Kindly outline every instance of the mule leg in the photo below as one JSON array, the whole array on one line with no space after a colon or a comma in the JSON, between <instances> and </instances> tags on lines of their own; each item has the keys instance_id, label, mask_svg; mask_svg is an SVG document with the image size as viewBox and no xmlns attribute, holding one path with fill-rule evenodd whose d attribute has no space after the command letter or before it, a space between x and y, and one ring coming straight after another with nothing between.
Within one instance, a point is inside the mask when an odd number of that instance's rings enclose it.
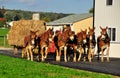
<instances>
[{"instance_id":1,"label":"mule leg","mask_svg":"<svg viewBox=\"0 0 120 78\"><path fill-rule=\"evenodd\" d=\"M82 55L81 51L79 51L79 54L78 61L82 60L81 59L81 53Z\"/></svg>"},{"instance_id":2,"label":"mule leg","mask_svg":"<svg viewBox=\"0 0 120 78\"><path fill-rule=\"evenodd\" d=\"M93 51L92 49L91 56L92 62L94 58L94 53L95 49Z\"/></svg>"},{"instance_id":3,"label":"mule leg","mask_svg":"<svg viewBox=\"0 0 120 78\"><path fill-rule=\"evenodd\" d=\"M14 46L14 55L18 54L18 50L16 46Z\"/></svg>"},{"instance_id":4,"label":"mule leg","mask_svg":"<svg viewBox=\"0 0 120 78\"><path fill-rule=\"evenodd\" d=\"M104 62L104 51L102 49L101 61L102 62Z\"/></svg>"},{"instance_id":5,"label":"mule leg","mask_svg":"<svg viewBox=\"0 0 120 78\"><path fill-rule=\"evenodd\" d=\"M48 53L48 47L45 47L45 57L44 57L46 60Z\"/></svg>"},{"instance_id":6,"label":"mule leg","mask_svg":"<svg viewBox=\"0 0 120 78\"><path fill-rule=\"evenodd\" d=\"M40 46L38 46L38 54L37 59L39 63L40 60Z\"/></svg>"},{"instance_id":7,"label":"mule leg","mask_svg":"<svg viewBox=\"0 0 120 78\"><path fill-rule=\"evenodd\" d=\"M99 51L97 51L98 55L97 60L99 61L100 60L99 57L100 59L99 52Z\"/></svg>"},{"instance_id":8,"label":"mule leg","mask_svg":"<svg viewBox=\"0 0 120 78\"><path fill-rule=\"evenodd\" d=\"M64 46L64 61L67 62L67 48L68 47Z\"/></svg>"},{"instance_id":9,"label":"mule leg","mask_svg":"<svg viewBox=\"0 0 120 78\"><path fill-rule=\"evenodd\" d=\"M84 48L84 57L83 61L85 62L86 60L87 50L88 50L85 46Z\"/></svg>"},{"instance_id":10,"label":"mule leg","mask_svg":"<svg viewBox=\"0 0 120 78\"><path fill-rule=\"evenodd\" d=\"M30 60L29 49L30 48L26 48L27 56L27 60Z\"/></svg>"},{"instance_id":11,"label":"mule leg","mask_svg":"<svg viewBox=\"0 0 120 78\"><path fill-rule=\"evenodd\" d=\"M76 54L77 46L75 46L74 49L74 55L73 62L76 62Z\"/></svg>"},{"instance_id":12,"label":"mule leg","mask_svg":"<svg viewBox=\"0 0 120 78\"><path fill-rule=\"evenodd\" d=\"M61 52L63 47L59 47L59 51L57 59L58 62L60 62L61 56Z\"/></svg>"},{"instance_id":13,"label":"mule leg","mask_svg":"<svg viewBox=\"0 0 120 78\"><path fill-rule=\"evenodd\" d=\"M31 61L33 61L33 55L32 48L29 49L30 53Z\"/></svg>"},{"instance_id":14,"label":"mule leg","mask_svg":"<svg viewBox=\"0 0 120 78\"><path fill-rule=\"evenodd\" d=\"M91 53L92 49L90 47L88 53L88 59L90 63L91 61Z\"/></svg>"},{"instance_id":15,"label":"mule leg","mask_svg":"<svg viewBox=\"0 0 120 78\"><path fill-rule=\"evenodd\" d=\"M22 56L20 57L24 58L26 56L26 52L25 48L22 48Z\"/></svg>"},{"instance_id":16,"label":"mule leg","mask_svg":"<svg viewBox=\"0 0 120 78\"><path fill-rule=\"evenodd\" d=\"M33 55L32 51L30 51L31 61L33 61Z\"/></svg>"},{"instance_id":17,"label":"mule leg","mask_svg":"<svg viewBox=\"0 0 120 78\"><path fill-rule=\"evenodd\" d=\"M44 47L41 47L41 52L40 50L41 56L41 61L44 61L44 57L43 50Z\"/></svg>"},{"instance_id":18,"label":"mule leg","mask_svg":"<svg viewBox=\"0 0 120 78\"><path fill-rule=\"evenodd\" d=\"M109 62L109 48L108 46L106 54L107 58L107 62Z\"/></svg>"},{"instance_id":19,"label":"mule leg","mask_svg":"<svg viewBox=\"0 0 120 78\"><path fill-rule=\"evenodd\" d=\"M73 62L76 62L76 52L74 52L74 55Z\"/></svg>"},{"instance_id":20,"label":"mule leg","mask_svg":"<svg viewBox=\"0 0 120 78\"><path fill-rule=\"evenodd\" d=\"M58 52L56 52L56 61L59 62L60 62L60 57L61 53L60 55L61 49L62 48L59 48L59 52L57 49Z\"/></svg>"},{"instance_id":21,"label":"mule leg","mask_svg":"<svg viewBox=\"0 0 120 78\"><path fill-rule=\"evenodd\" d=\"M83 52L82 45L79 50L79 54L78 61L82 60L81 59L82 53Z\"/></svg>"},{"instance_id":22,"label":"mule leg","mask_svg":"<svg viewBox=\"0 0 120 78\"><path fill-rule=\"evenodd\" d=\"M58 57L59 57L58 49L56 47L56 61L59 61Z\"/></svg>"}]
</instances>

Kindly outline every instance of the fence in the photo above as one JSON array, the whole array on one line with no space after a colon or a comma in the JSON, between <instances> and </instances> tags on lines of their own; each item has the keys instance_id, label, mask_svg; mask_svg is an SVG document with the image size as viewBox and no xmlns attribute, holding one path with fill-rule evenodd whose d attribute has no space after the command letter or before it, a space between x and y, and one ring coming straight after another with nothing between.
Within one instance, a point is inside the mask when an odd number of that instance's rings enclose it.
<instances>
[{"instance_id":1,"label":"fence","mask_svg":"<svg viewBox=\"0 0 120 78\"><path fill-rule=\"evenodd\" d=\"M0 47L10 47L10 45L8 43L7 36L0 36Z\"/></svg>"}]
</instances>

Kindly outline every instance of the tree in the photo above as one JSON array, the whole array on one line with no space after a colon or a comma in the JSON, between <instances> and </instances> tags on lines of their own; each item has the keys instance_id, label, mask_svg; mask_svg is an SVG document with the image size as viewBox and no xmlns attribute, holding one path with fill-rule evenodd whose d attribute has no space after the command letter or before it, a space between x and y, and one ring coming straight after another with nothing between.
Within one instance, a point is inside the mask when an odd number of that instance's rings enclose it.
<instances>
[{"instance_id":1,"label":"tree","mask_svg":"<svg viewBox=\"0 0 120 78\"><path fill-rule=\"evenodd\" d=\"M6 22L5 18L0 18L0 27L5 27L3 26L7 23Z\"/></svg>"},{"instance_id":2,"label":"tree","mask_svg":"<svg viewBox=\"0 0 120 78\"><path fill-rule=\"evenodd\" d=\"M4 27L3 21L2 23L0 20L0 27Z\"/></svg>"},{"instance_id":3,"label":"tree","mask_svg":"<svg viewBox=\"0 0 120 78\"><path fill-rule=\"evenodd\" d=\"M69 14L58 13L46 12L34 12L30 11L16 10L6 10L5 14L4 15L6 16L4 16L7 22L10 21L23 19L27 20L31 20L32 18L32 14L35 13L39 13L40 15L40 20L45 20L46 22L53 21L57 19L59 19L66 16L71 15ZM16 15L18 16L15 16Z\"/></svg>"},{"instance_id":4,"label":"tree","mask_svg":"<svg viewBox=\"0 0 120 78\"><path fill-rule=\"evenodd\" d=\"M47 22L50 22L50 18L49 17L45 17L43 18L41 19Z\"/></svg>"},{"instance_id":5,"label":"tree","mask_svg":"<svg viewBox=\"0 0 120 78\"><path fill-rule=\"evenodd\" d=\"M4 16L1 11L0 13L0 18L3 18Z\"/></svg>"},{"instance_id":6,"label":"tree","mask_svg":"<svg viewBox=\"0 0 120 78\"><path fill-rule=\"evenodd\" d=\"M92 7L89 11L89 13L93 13L94 11L94 9Z\"/></svg>"},{"instance_id":7,"label":"tree","mask_svg":"<svg viewBox=\"0 0 120 78\"><path fill-rule=\"evenodd\" d=\"M17 15L16 14L13 18L14 21L16 21L20 20L20 17Z\"/></svg>"}]
</instances>

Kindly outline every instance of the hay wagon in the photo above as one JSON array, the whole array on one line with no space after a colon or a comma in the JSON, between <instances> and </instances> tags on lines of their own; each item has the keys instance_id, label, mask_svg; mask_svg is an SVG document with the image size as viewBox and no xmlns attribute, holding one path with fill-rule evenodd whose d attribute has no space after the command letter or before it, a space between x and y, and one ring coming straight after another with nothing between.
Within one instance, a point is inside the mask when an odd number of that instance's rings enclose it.
<instances>
[{"instance_id":1,"label":"hay wagon","mask_svg":"<svg viewBox=\"0 0 120 78\"><path fill-rule=\"evenodd\" d=\"M40 20L18 20L20 21L15 21L14 20L13 25L10 30L8 34L8 41L9 45L13 46L14 48L14 54L16 54L18 49L23 47L24 45L24 37L30 34L30 30L36 31L37 30L39 31L35 34L39 35L42 34L45 30L46 26L44 21Z\"/></svg>"}]
</instances>

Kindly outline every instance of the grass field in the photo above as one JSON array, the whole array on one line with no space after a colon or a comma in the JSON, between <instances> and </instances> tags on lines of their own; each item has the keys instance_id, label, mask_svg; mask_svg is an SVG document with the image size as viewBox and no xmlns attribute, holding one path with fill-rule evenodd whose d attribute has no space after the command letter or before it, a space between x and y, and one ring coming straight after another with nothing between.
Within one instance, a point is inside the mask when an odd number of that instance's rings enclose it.
<instances>
[{"instance_id":1,"label":"grass field","mask_svg":"<svg viewBox=\"0 0 120 78\"><path fill-rule=\"evenodd\" d=\"M4 28L0 28L0 47L10 47L8 44L7 35L10 29L8 28L2 29Z\"/></svg>"},{"instance_id":2,"label":"grass field","mask_svg":"<svg viewBox=\"0 0 120 78\"><path fill-rule=\"evenodd\" d=\"M27 61L26 59L22 59L10 57L11 56L0 55L0 78L117 78L117 77L110 75L98 73L91 72L80 70L73 69L69 68L66 68L61 66L48 64L40 62L41 63L37 62Z\"/></svg>"},{"instance_id":3,"label":"grass field","mask_svg":"<svg viewBox=\"0 0 120 78\"><path fill-rule=\"evenodd\" d=\"M2 29L4 28L0 28L0 36L6 36L8 33L10 29L8 28Z\"/></svg>"}]
</instances>

